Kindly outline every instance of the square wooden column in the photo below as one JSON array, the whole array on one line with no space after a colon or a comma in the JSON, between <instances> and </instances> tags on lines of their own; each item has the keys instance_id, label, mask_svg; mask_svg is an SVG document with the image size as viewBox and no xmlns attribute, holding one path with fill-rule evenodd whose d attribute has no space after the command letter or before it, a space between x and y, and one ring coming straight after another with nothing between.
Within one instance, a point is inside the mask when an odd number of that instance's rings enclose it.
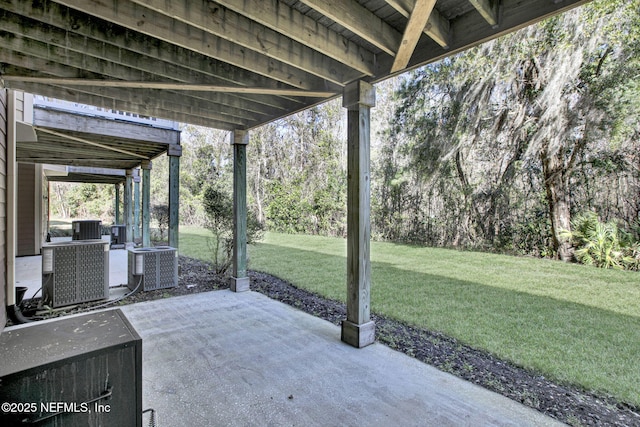
<instances>
[{"instance_id":1,"label":"square wooden column","mask_svg":"<svg viewBox=\"0 0 640 427\"><path fill-rule=\"evenodd\" d=\"M182 147L178 144L171 144L168 149L167 154L169 157L169 217L168 240L169 247L178 248L179 246L179 182L180 160L182 152Z\"/></svg>"},{"instance_id":2,"label":"square wooden column","mask_svg":"<svg viewBox=\"0 0 640 427\"><path fill-rule=\"evenodd\" d=\"M118 183L114 184L115 188L115 195L114 206L115 216L114 220L115 224L120 224L120 184Z\"/></svg>"},{"instance_id":3,"label":"square wooden column","mask_svg":"<svg viewBox=\"0 0 640 427\"><path fill-rule=\"evenodd\" d=\"M130 169L126 171L124 189L123 209L124 213L124 223L126 227L126 243L133 242L133 200L132 193L133 175L133 171Z\"/></svg>"},{"instance_id":4,"label":"square wooden column","mask_svg":"<svg viewBox=\"0 0 640 427\"><path fill-rule=\"evenodd\" d=\"M141 211L140 200L140 183L141 179L140 174L140 168L136 168L134 175L134 228L133 239L136 243L140 237L140 215Z\"/></svg>"},{"instance_id":5,"label":"square wooden column","mask_svg":"<svg viewBox=\"0 0 640 427\"><path fill-rule=\"evenodd\" d=\"M365 347L375 341L375 323L370 320L370 196L370 108L375 106L375 90L372 85L363 81L356 81L346 86L343 95L343 107L348 108L347 136L348 140L347 173L347 282L347 319L342 322L341 340L357 348Z\"/></svg>"},{"instance_id":6,"label":"square wooden column","mask_svg":"<svg viewBox=\"0 0 640 427\"><path fill-rule=\"evenodd\" d=\"M151 247L150 230L150 174L152 167L152 161L144 161L141 163L142 175L142 247Z\"/></svg>"},{"instance_id":7,"label":"square wooden column","mask_svg":"<svg viewBox=\"0 0 640 427\"><path fill-rule=\"evenodd\" d=\"M234 228L233 243L233 276L231 279L230 287L232 291L237 292L248 291L250 288L249 278L247 276L247 238L246 234L247 228L246 181L246 150L249 140L248 132L239 130L235 130L232 135L232 143L234 152L233 201Z\"/></svg>"}]
</instances>

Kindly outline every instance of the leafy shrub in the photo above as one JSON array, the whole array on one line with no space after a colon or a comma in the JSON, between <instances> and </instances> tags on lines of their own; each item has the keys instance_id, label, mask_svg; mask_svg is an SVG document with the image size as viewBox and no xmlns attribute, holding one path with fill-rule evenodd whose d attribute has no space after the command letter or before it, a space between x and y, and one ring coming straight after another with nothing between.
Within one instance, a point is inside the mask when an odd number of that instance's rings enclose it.
<instances>
[{"instance_id":1,"label":"leafy shrub","mask_svg":"<svg viewBox=\"0 0 640 427\"><path fill-rule=\"evenodd\" d=\"M595 212L587 212L576 216L572 222L572 231L564 230L561 235L571 242L575 249L574 256L577 261L583 264L595 266L601 268L638 269L638 242L632 242L631 235L620 229L615 221L601 222Z\"/></svg>"},{"instance_id":2,"label":"leafy shrub","mask_svg":"<svg viewBox=\"0 0 640 427\"><path fill-rule=\"evenodd\" d=\"M203 193L203 202L204 208L207 218L205 226L212 234L213 238L208 241L210 249L212 253L212 261L217 274L224 274L228 269L232 262L234 217L233 216L233 201L231 195L222 189L211 186L207 186ZM248 210L247 217L247 230L246 235L248 244L254 243L261 239L263 234L263 229L254 212Z\"/></svg>"},{"instance_id":3,"label":"leafy shrub","mask_svg":"<svg viewBox=\"0 0 640 427\"><path fill-rule=\"evenodd\" d=\"M169 209L168 205L156 205L152 206L151 211L151 215L153 219L157 222L158 226L158 231L160 235L159 240L164 240L164 232L168 229L169 223Z\"/></svg>"}]
</instances>

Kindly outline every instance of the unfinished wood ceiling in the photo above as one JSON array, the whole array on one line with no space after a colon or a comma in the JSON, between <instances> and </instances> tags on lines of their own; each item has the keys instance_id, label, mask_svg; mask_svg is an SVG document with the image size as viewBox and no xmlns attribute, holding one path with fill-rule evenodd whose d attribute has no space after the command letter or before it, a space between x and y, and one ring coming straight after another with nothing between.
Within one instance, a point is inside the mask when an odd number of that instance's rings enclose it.
<instances>
[{"instance_id":1,"label":"unfinished wood ceiling","mask_svg":"<svg viewBox=\"0 0 640 427\"><path fill-rule=\"evenodd\" d=\"M586 0L171 0L0 0L0 77L4 86L60 99L227 130L252 128L340 95L345 84L358 79L376 82L408 69L428 63L589 1Z\"/></svg>"},{"instance_id":2,"label":"unfinished wood ceiling","mask_svg":"<svg viewBox=\"0 0 640 427\"><path fill-rule=\"evenodd\" d=\"M26 163L41 163L54 165L83 166L97 168L133 169L145 161L153 159L162 154L172 147L179 150L180 132L171 128L146 125L129 121L118 121L100 116L44 107L36 103L34 107L33 122L34 138L20 140L16 145L16 161ZM87 175L87 179L80 182L99 182L95 178ZM49 180L68 180L59 175ZM119 181L121 177L112 177ZM105 178L101 173L98 178Z\"/></svg>"}]
</instances>

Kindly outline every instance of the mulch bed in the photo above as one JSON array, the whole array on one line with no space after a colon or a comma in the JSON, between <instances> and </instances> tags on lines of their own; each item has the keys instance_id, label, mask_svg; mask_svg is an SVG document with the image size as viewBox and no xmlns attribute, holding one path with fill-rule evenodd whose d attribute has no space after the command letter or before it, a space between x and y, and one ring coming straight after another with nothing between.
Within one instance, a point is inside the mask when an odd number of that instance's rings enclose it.
<instances>
[{"instance_id":1,"label":"mulch bed","mask_svg":"<svg viewBox=\"0 0 640 427\"><path fill-rule=\"evenodd\" d=\"M442 334L408 326L399 321L374 314L372 318L376 324L376 335L379 342L430 365L522 403L563 422L577 426L640 426L640 409L617 401L610 397L597 395L570 385L556 384L543 376L501 360L490 354L470 347ZM255 291L338 325L346 316L346 308L344 304L321 297L315 294L298 288L283 280L265 273L250 271L251 289ZM179 283L178 287L135 294L113 304L126 304L195 293L230 288L228 279L216 274L208 263L181 256ZM53 313L48 317L90 310L100 303L85 303L63 313Z\"/></svg>"}]
</instances>

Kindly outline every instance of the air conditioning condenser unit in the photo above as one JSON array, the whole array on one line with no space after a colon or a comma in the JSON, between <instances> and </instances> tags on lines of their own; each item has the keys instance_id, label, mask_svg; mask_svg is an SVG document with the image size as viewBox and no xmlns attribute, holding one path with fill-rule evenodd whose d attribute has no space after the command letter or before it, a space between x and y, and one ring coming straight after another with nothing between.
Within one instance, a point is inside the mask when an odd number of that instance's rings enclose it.
<instances>
[{"instance_id":1,"label":"air conditioning condenser unit","mask_svg":"<svg viewBox=\"0 0 640 427\"><path fill-rule=\"evenodd\" d=\"M111 225L111 248L120 248L118 247L125 248L126 246L126 238L127 240L126 233L127 235L126 225L117 224L119 225Z\"/></svg>"},{"instance_id":2,"label":"air conditioning condenser unit","mask_svg":"<svg viewBox=\"0 0 640 427\"><path fill-rule=\"evenodd\" d=\"M72 222L72 240L78 240L101 239L102 237L102 222L99 220L76 220Z\"/></svg>"},{"instance_id":3,"label":"air conditioning condenser unit","mask_svg":"<svg viewBox=\"0 0 640 427\"><path fill-rule=\"evenodd\" d=\"M159 246L155 247L130 249L128 252L128 285L129 289L134 290L137 286L139 291L147 291L159 289L175 287L178 283L178 253L176 248L165 246Z\"/></svg>"},{"instance_id":4,"label":"air conditioning condenser unit","mask_svg":"<svg viewBox=\"0 0 640 427\"><path fill-rule=\"evenodd\" d=\"M74 240L74 241L51 243L42 247L42 277L43 301L51 307L56 307L109 298L109 243L101 240Z\"/></svg>"}]
</instances>

